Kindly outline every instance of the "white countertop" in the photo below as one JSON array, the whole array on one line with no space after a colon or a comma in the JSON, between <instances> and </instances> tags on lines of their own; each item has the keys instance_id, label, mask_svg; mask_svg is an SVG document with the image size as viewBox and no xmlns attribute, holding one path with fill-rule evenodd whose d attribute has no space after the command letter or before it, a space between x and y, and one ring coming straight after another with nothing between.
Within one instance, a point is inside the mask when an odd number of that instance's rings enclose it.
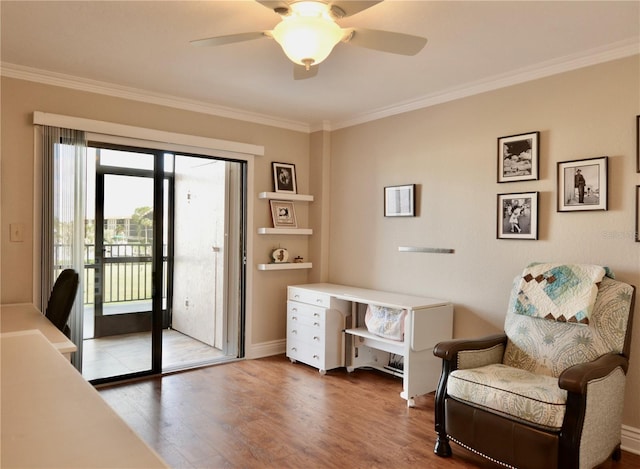
<instances>
[{"instance_id":1,"label":"white countertop","mask_svg":"<svg viewBox=\"0 0 640 469\"><path fill-rule=\"evenodd\" d=\"M162 460L109 406L96 391L38 330L0 333L0 385L2 416L0 427L2 455L1 459L2 467L11 468L123 468L164 468L168 467Z\"/></svg>"},{"instance_id":2,"label":"white countertop","mask_svg":"<svg viewBox=\"0 0 640 469\"><path fill-rule=\"evenodd\" d=\"M32 304L25 303L21 304L10 304L0 305L0 333L23 331L36 329L40 330L45 337L57 348L60 353L68 355L73 352L77 351L76 345L72 342L52 323Z\"/></svg>"}]
</instances>

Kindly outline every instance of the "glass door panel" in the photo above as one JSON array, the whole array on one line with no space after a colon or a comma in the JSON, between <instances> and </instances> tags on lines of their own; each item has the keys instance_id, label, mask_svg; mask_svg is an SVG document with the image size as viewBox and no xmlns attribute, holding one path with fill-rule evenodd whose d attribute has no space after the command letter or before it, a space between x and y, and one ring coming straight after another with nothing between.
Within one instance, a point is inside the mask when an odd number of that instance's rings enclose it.
<instances>
[{"instance_id":1,"label":"glass door panel","mask_svg":"<svg viewBox=\"0 0 640 469\"><path fill-rule=\"evenodd\" d=\"M199 156L96 144L89 149L88 175L91 183L87 188L88 203L85 224L85 275L87 288L84 293L85 305L82 375L95 383L213 363L243 356L246 163Z\"/></svg>"},{"instance_id":2,"label":"glass door panel","mask_svg":"<svg viewBox=\"0 0 640 469\"><path fill-rule=\"evenodd\" d=\"M153 163L155 155L103 149L94 149L96 153L95 187L90 192L95 193L95 223L91 230L93 239L87 239L85 248L92 272L93 302L85 313L83 352L83 375L90 380L104 380L116 377L151 371L153 354L152 331L154 320L152 297L153 264L154 218L154 192Z\"/></svg>"}]
</instances>

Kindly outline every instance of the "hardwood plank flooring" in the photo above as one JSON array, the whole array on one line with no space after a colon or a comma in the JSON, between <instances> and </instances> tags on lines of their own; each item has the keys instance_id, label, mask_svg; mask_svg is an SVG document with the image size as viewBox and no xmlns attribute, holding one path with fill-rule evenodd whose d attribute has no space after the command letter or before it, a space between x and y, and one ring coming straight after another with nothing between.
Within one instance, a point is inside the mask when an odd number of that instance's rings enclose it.
<instances>
[{"instance_id":1,"label":"hardwood plank flooring","mask_svg":"<svg viewBox=\"0 0 640 469\"><path fill-rule=\"evenodd\" d=\"M402 386L401 379L375 371L359 370L349 373L342 369L331 370L323 377L315 369L300 363L293 364L282 355L255 360L241 361L98 389L102 396L130 426L174 468L439 468L494 468L498 466L452 443L453 458L444 459L432 454L435 438L433 415L433 394L417 397L415 408L407 408L406 401L399 396ZM615 463L608 460L601 469L640 469L640 455L623 452L622 461Z\"/></svg>"}]
</instances>

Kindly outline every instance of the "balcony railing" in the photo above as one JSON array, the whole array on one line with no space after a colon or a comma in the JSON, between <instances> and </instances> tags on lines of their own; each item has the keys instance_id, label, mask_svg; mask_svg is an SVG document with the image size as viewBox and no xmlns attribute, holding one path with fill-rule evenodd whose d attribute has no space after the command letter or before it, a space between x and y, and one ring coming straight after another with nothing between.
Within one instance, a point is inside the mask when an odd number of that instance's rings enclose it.
<instances>
[{"instance_id":1,"label":"balcony railing","mask_svg":"<svg viewBox=\"0 0 640 469\"><path fill-rule=\"evenodd\" d=\"M150 300L152 296L152 244L106 244L104 248L103 277L103 303L126 302L140 300ZM95 245L84 245L84 272L83 303L86 305L95 303L96 277ZM56 245L54 257L60 264L64 264L63 260L71 258L69 245ZM163 299L166 295L166 275L164 275L163 290ZM164 260L166 274L166 256Z\"/></svg>"}]
</instances>

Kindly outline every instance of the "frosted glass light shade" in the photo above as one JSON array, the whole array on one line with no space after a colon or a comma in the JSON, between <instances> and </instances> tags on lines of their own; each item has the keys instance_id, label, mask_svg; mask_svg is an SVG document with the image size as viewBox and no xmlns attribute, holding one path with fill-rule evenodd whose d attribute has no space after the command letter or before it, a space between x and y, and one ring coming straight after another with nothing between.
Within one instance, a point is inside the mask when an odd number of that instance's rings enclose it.
<instances>
[{"instance_id":1,"label":"frosted glass light shade","mask_svg":"<svg viewBox=\"0 0 640 469\"><path fill-rule=\"evenodd\" d=\"M291 15L283 19L272 31L272 36L281 46L288 58L296 64L308 66L318 64L327 58L333 48L344 36L342 29L333 21L328 12L328 7L324 4L316 2L301 2L290 5L293 11Z\"/></svg>"}]
</instances>

